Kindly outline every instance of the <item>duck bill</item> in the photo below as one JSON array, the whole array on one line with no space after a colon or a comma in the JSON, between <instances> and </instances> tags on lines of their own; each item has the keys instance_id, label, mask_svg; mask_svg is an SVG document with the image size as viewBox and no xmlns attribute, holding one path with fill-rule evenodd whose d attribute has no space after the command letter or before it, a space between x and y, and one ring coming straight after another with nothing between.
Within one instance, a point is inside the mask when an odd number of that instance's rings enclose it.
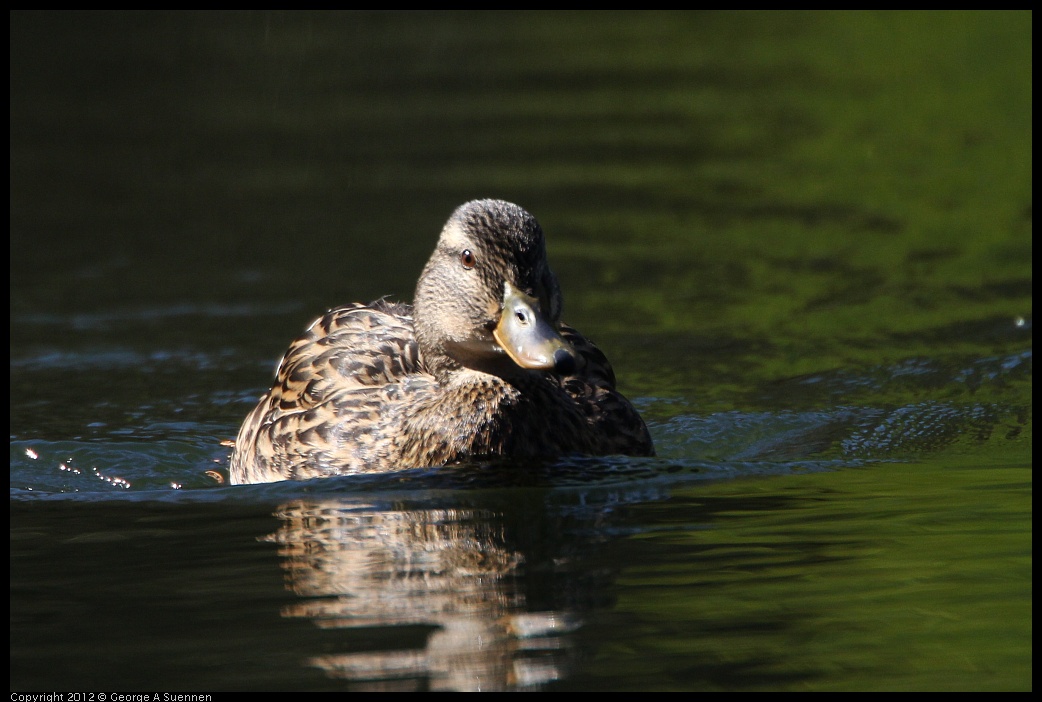
<instances>
[{"instance_id":1,"label":"duck bill","mask_svg":"<svg viewBox=\"0 0 1042 702\"><path fill-rule=\"evenodd\" d=\"M493 333L496 342L518 366L528 369L541 370L553 370L563 373L571 372L575 365L575 352L541 311L538 301L513 287L507 281L504 285L503 307L499 322Z\"/></svg>"}]
</instances>

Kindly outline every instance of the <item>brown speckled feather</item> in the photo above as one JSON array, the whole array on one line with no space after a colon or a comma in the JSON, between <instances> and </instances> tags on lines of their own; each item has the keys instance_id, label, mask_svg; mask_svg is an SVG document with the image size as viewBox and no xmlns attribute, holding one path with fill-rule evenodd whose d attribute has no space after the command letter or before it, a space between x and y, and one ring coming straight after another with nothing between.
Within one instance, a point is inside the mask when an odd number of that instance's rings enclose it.
<instances>
[{"instance_id":1,"label":"brown speckled feather","mask_svg":"<svg viewBox=\"0 0 1042 702\"><path fill-rule=\"evenodd\" d=\"M570 453L653 455L652 442L643 421L628 401L616 391L613 371L602 351L569 326L558 324L559 333L571 350L575 363L563 372L523 369L510 363L504 376L457 364L434 347L435 363L423 353L417 340L413 306L379 301L369 305L353 304L331 310L291 344L276 372L276 382L242 424L230 464L231 482L239 484L439 466L479 456L552 457Z\"/></svg>"},{"instance_id":2,"label":"brown speckled feather","mask_svg":"<svg viewBox=\"0 0 1042 702\"><path fill-rule=\"evenodd\" d=\"M534 374L518 387L492 375L443 388L424 368L413 333L410 306L377 302L370 306L355 304L332 310L293 342L278 368L275 384L246 420L237 439L231 469L234 484L436 466L484 455L555 456L570 453L652 455L652 444L645 425L628 401L616 391L613 370L602 352L574 329L563 325L562 332L581 357L573 375Z\"/></svg>"}]
</instances>

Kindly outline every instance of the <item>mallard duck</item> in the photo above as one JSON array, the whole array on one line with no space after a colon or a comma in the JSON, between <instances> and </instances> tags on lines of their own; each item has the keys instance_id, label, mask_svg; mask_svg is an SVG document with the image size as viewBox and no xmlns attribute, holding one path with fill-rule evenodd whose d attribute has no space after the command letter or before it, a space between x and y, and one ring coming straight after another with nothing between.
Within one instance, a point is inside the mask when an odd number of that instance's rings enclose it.
<instances>
[{"instance_id":1,"label":"mallard duck","mask_svg":"<svg viewBox=\"0 0 1042 702\"><path fill-rule=\"evenodd\" d=\"M653 456L651 435L636 410L616 389L615 375L605 355L578 331L560 322L562 302L558 281L548 264L543 231L534 217L519 206L501 200L476 200L460 206L449 218L420 277L413 306L385 301L337 307L315 321L290 347L277 367L275 383L241 425L230 462L230 482L240 484L441 466L484 456L547 458L571 454Z\"/></svg>"}]
</instances>

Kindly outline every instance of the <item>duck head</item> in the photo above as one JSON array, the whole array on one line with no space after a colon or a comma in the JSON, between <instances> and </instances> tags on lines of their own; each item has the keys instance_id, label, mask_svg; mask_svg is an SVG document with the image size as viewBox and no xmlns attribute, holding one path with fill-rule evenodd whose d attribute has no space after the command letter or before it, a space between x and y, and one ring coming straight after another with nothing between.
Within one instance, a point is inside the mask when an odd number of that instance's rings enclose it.
<instances>
[{"instance_id":1,"label":"duck head","mask_svg":"<svg viewBox=\"0 0 1042 702\"><path fill-rule=\"evenodd\" d=\"M414 304L414 319L417 341L429 367L439 379L462 366L506 377L527 371L549 371L566 374L576 369L576 353L558 331L562 303L558 281L547 261L544 235L536 219L521 207L501 200L475 200L460 206L447 221L434 251L419 279Z\"/></svg>"}]
</instances>

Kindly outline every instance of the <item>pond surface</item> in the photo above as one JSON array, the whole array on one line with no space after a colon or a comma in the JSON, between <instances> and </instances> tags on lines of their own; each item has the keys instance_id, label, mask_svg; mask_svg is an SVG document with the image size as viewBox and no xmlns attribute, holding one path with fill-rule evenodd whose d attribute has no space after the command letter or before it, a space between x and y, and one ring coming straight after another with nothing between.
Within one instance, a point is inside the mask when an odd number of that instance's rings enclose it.
<instances>
[{"instance_id":1,"label":"pond surface","mask_svg":"<svg viewBox=\"0 0 1042 702\"><path fill-rule=\"evenodd\" d=\"M1032 38L1030 14L433 13L11 14L11 690L76 691L283 689L314 690L1029 690L1032 686ZM243 487L223 483L231 440L291 339L327 307L386 296L407 301L446 216L476 196L517 201L540 219L564 294L565 319L600 344L650 428L659 456L504 463Z\"/></svg>"}]
</instances>

